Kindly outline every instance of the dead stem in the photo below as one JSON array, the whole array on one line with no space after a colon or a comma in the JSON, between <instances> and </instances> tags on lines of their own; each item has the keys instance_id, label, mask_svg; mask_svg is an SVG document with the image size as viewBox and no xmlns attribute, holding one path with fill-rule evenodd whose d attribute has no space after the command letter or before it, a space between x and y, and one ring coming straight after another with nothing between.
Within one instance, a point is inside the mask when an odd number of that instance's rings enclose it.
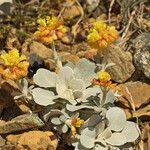
<instances>
[{"instance_id":1,"label":"dead stem","mask_svg":"<svg viewBox=\"0 0 150 150\"><path fill-rule=\"evenodd\" d=\"M111 11L114 4L115 0L112 0L110 4L110 6L108 12L108 21L110 25L111 23Z\"/></svg>"},{"instance_id":2,"label":"dead stem","mask_svg":"<svg viewBox=\"0 0 150 150\"><path fill-rule=\"evenodd\" d=\"M79 24L82 20L84 16L84 11L81 5L78 1L79 0L75 0L79 7L81 14L80 18L79 19L73 27L72 25L72 29L71 33L72 33L74 38L72 39L74 40L76 36L77 32L76 34L77 27L78 29Z\"/></svg>"}]
</instances>

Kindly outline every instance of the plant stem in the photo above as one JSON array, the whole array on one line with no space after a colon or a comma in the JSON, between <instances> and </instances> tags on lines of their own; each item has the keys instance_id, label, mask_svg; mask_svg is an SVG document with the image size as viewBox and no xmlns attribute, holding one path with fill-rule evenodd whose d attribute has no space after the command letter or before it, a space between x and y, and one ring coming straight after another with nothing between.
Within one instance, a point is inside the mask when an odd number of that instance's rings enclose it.
<instances>
[{"instance_id":1,"label":"plant stem","mask_svg":"<svg viewBox=\"0 0 150 150\"><path fill-rule=\"evenodd\" d=\"M106 100L107 90L105 87L104 89L102 89L103 94L102 99L100 103L100 106L103 106L104 105Z\"/></svg>"},{"instance_id":2,"label":"plant stem","mask_svg":"<svg viewBox=\"0 0 150 150\"><path fill-rule=\"evenodd\" d=\"M52 42L51 45L52 50L53 50L54 59L58 68L61 68L62 67L62 63L60 59L59 58L57 51L56 51L54 42Z\"/></svg>"}]
</instances>

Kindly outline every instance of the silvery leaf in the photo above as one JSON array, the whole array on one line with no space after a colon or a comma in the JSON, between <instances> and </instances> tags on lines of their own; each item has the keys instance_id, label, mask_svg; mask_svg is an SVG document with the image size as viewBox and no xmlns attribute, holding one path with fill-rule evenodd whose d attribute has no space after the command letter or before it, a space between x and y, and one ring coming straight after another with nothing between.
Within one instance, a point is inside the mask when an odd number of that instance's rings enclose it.
<instances>
[{"instance_id":1,"label":"silvery leaf","mask_svg":"<svg viewBox=\"0 0 150 150\"><path fill-rule=\"evenodd\" d=\"M106 139L111 137L112 135L112 133L110 129L108 128L107 128L99 135L98 136L98 140L99 138L102 139L100 138Z\"/></svg>"},{"instance_id":2,"label":"silvery leaf","mask_svg":"<svg viewBox=\"0 0 150 150\"><path fill-rule=\"evenodd\" d=\"M56 83L57 75L55 72L52 72L46 69L42 68L40 69L38 69L36 73L33 77L33 80L35 84L41 87L46 87L44 88L51 87L55 87Z\"/></svg>"},{"instance_id":3,"label":"silvery leaf","mask_svg":"<svg viewBox=\"0 0 150 150\"><path fill-rule=\"evenodd\" d=\"M105 120L102 120L101 122L97 124L95 128L96 132L97 136L98 135L104 131L105 127Z\"/></svg>"},{"instance_id":4,"label":"silvery leaf","mask_svg":"<svg viewBox=\"0 0 150 150\"><path fill-rule=\"evenodd\" d=\"M116 131L121 131L124 127L126 123L126 116L123 110L117 107L112 107L114 108L111 108L107 111L106 116L107 120L108 118L109 124L108 126L111 130Z\"/></svg>"},{"instance_id":5,"label":"silvery leaf","mask_svg":"<svg viewBox=\"0 0 150 150\"><path fill-rule=\"evenodd\" d=\"M60 125L62 123L58 117L54 118L52 118L51 121L54 125Z\"/></svg>"},{"instance_id":6,"label":"silvery leaf","mask_svg":"<svg viewBox=\"0 0 150 150\"><path fill-rule=\"evenodd\" d=\"M84 108L89 109L93 109L93 107L92 106L80 105L76 106L68 104L66 105L66 109L72 112L82 109L86 109Z\"/></svg>"},{"instance_id":7,"label":"silvery leaf","mask_svg":"<svg viewBox=\"0 0 150 150\"><path fill-rule=\"evenodd\" d=\"M102 120L102 116L101 116L98 114L93 114L84 124L82 127L83 128L87 128L94 129Z\"/></svg>"},{"instance_id":8,"label":"silvery leaf","mask_svg":"<svg viewBox=\"0 0 150 150\"><path fill-rule=\"evenodd\" d=\"M95 71L95 64L84 58L82 59L80 59L80 60L76 65L74 69L74 73L76 78L81 79L84 81L86 87L89 87L87 86L91 85L91 80L97 76L94 71Z\"/></svg>"},{"instance_id":9,"label":"silvery leaf","mask_svg":"<svg viewBox=\"0 0 150 150\"><path fill-rule=\"evenodd\" d=\"M136 123L129 121L127 121L123 130L122 129L122 133L126 138L128 143L129 142L133 142L139 137L140 131L138 125Z\"/></svg>"},{"instance_id":10,"label":"silvery leaf","mask_svg":"<svg viewBox=\"0 0 150 150\"><path fill-rule=\"evenodd\" d=\"M62 83L68 85L69 83L73 78L73 71L70 67L66 66L61 68L60 69L58 75L58 80L57 78L58 81L56 82L62 82L60 83L64 82Z\"/></svg>"},{"instance_id":11,"label":"silvery leaf","mask_svg":"<svg viewBox=\"0 0 150 150\"><path fill-rule=\"evenodd\" d=\"M62 128L62 132L65 133L68 131L68 127L65 123Z\"/></svg>"},{"instance_id":12,"label":"silvery leaf","mask_svg":"<svg viewBox=\"0 0 150 150\"><path fill-rule=\"evenodd\" d=\"M87 128L84 129L84 131L83 129L80 137L80 141L81 143L84 147L89 149L94 147L95 143L95 130L90 130Z\"/></svg>"},{"instance_id":13,"label":"silvery leaf","mask_svg":"<svg viewBox=\"0 0 150 150\"><path fill-rule=\"evenodd\" d=\"M73 91L73 95L75 100L76 98L78 103L82 102L81 99L82 101L81 97L83 96L83 91L75 90L77 91Z\"/></svg>"},{"instance_id":14,"label":"silvery leaf","mask_svg":"<svg viewBox=\"0 0 150 150\"><path fill-rule=\"evenodd\" d=\"M84 82L80 79L72 79L69 83L69 88L73 90L76 90L83 91L85 88Z\"/></svg>"},{"instance_id":15,"label":"silvery leaf","mask_svg":"<svg viewBox=\"0 0 150 150\"><path fill-rule=\"evenodd\" d=\"M55 103L52 101L56 98L53 92L40 88L34 88L32 91L33 98L36 103L40 105L47 106Z\"/></svg>"},{"instance_id":16,"label":"silvery leaf","mask_svg":"<svg viewBox=\"0 0 150 150\"><path fill-rule=\"evenodd\" d=\"M127 143L126 137L121 133L113 133L111 137L106 139L106 142L111 145L116 146L120 146L125 144L126 143Z\"/></svg>"},{"instance_id":17,"label":"silvery leaf","mask_svg":"<svg viewBox=\"0 0 150 150\"><path fill-rule=\"evenodd\" d=\"M112 90L111 89L107 92L105 104L110 103L114 103L116 100L116 98Z\"/></svg>"},{"instance_id":18,"label":"silvery leaf","mask_svg":"<svg viewBox=\"0 0 150 150\"><path fill-rule=\"evenodd\" d=\"M115 66L115 63L109 63L105 65L104 70L105 70L110 67Z\"/></svg>"},{"instance_id":19,"label":"silvery leaf","mask_svg":"<svg viewBox=\"0 0 150 150\"><path fill-rule=\"evenodd\" d=\"M61 82L57 82L56 84L56 88L57 94L61 97L66 97L64 96L63 96L65 91L68 89L66 84L60 81Z\"/></svg>"}]
</instances>

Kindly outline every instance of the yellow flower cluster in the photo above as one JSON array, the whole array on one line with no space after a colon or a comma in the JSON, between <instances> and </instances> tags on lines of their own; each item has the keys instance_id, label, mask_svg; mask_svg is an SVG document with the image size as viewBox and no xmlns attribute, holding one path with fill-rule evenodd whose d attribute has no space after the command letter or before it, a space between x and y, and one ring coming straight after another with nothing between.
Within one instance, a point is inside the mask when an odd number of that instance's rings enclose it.
<instances>
[{"instance_id":1,"label":"yellow flower cluster","mask_svg":"<svg viewBox=\"0 0 150 150\"><path fill-rule=\"evenodd\" d=\"M19 79L27 75L28 71L29 62L26 61L26 57L25 55L21 55L20 57L19 52L17 49L14 49L12 50L7 53L5 51L5 53L0 55L0 73L2 77L2 78L6 79L10 79L15 80Z\"/></svg>"},{"instance_id":2,"label":"yellow flower cluster","mask_svg":"<svg viewBox=\"0 0 150 150\"><path fill-rule=\"evenodd\" d=\"M105 87L112 87L113 84L112 83L111 78L109 73L105 71L100 71L96 74L98 74L98 79L93 79L92 83L93 85L97 85Z\"/></svg>"},{"instance_id":3,"label":"yellow flower cluster","mask_svg":"<svg viewBox=\"0 0 150 150\"><path fill-rule=\"evenodd\" d=\"M114 26L109 26L102 21L98 21L94 23L92 28L91 28L88 37L87 35L87 39L89 43L91 46L91 47L95 48L100 49L108 47L109 43L110 44L117 39L118 35L118 33Z\"/></svg>"},{"instance_id":4,"label":"yellow flower cluster","mask_svg":"<svg viewBox=\"0 0 150 150\"><path fill-rule=\"evenodd\" d=\"M100 71L96 74L98 74L98 79L102 82L107 82L111 80L110 74L108 72L104 71Z\"/></svg>"},{"instance_id":5,"label":"yellow flower cluster","mask_svg":"<svg viewBox=\"0 0 150 150\"><path fill-rule=\"evenodd\" d=\"M80 126L84 124L84 120L83 120L79 118L73 117L75 118L68 119L66 123L67 123L67 124L71 129L72 136L75 137L76 133L77 128L76 130L76 128L82 127Z\"/></svg>"},{"instance_id":6,"label":"yellow flower cluster","mask_svg":"<svg viewBox=\"0 0 150 150\"><path fill-rule=\"evenodd\" d=\"M52 18L48 16L46 16L46 17L42 19L43 18L38 19L37 22L39 24L38 29L34 34L35 34L36 38L40 41L45 44L49 44L53 42L55 40L59 39L63 37L65 32L66 32L66 28L61 24L63 23L56 18L57 17L52 17Z\"/></svg>"}]
</instances>

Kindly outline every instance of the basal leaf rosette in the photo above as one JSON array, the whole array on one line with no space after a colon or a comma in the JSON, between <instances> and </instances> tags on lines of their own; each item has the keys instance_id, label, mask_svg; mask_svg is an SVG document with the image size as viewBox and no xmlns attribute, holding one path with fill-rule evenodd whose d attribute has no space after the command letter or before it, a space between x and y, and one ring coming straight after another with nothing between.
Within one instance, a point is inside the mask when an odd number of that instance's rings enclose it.
<instances>
[{"instance_id":1,"label":"basal leaf rosette","mask_svg":"<svg viewBox=\"0 0 150 150\"><path fill-rule=\"evenodd\" d=\"M71 105L75 105L85 100L86 100L89 89L86 88L91 84L90 82L92 77L96 76L95 71L94 73L95 65L89 61L85 59L81 59L74 67L65 66L61 67L58 73L52 72L46 69L39 69L33 78L34 83L39 86L38 88L34 88L32 91L34 100L37 104L43 105L45 106L50 105L55 103L54 100L60 98L68 101ZM56 92L54 95L54 92L49 90L48 88L54 88ZM90 66L91 67L93 68L89 71ZM88 67L86 66L89 66L89 69Z\"/></svg>"},{"instance_id":2,"label":"basal leaf rosette","mask_svg":"<svg viewBox=\"0 0 150 150\"><path fill-rule=\"evenodd\" d=\"M3 79L7 79L16 80L20 79L26 76L28 72L29 61L28 63L27 60L27 59L25 55L20 55L18 50L17 49L13 49L8 52L9 53L4 52L4 53L0 55L0 62L1 60L0 69L0 73Z\"/></svg>"},{"instance_id":3,"label":"basal leaf rosette","mask_svg":"<svg viewBox=\"0 0 150 150\"><path fill-rule=\"evenodd\" d=\"M80 150L85 149L89 149L93 150L98 149L96 150L103 149L101 150L105 149L106 150L110 148L113 149L127 148L126 146L127 142L129 145L130 147L128 148L132 148L132 147L129 143L131 143L135 141L139 136L140 131L138 126L136 123L129 121L126 120L126 118L125 114L123 110L117 107L113 107L109 109L108 110L106 113L105 119L100 116L102 115L98 114L94 114L86 121L85 122L81 130L79 136L78 134L77 139L78 139L75 144L73 143L72 145L76 147L74 148Z\"/></svg>"},{"instance_id":4,"label":"basal leaf rosette","mask_svg":"<svg viewBox=\"0 0 150 150\"><path fill-rule=\"evenodd\" d=\"M92 47L98 49L102 49L107 47L113 42L117 39L118 35L118 33L114 26L109 26L105 23L103 22L105 21L99 20L101 21L96 21L93 25L89 32L88 37L87 35L87 40L91 46Z\"/></svg>"},{"instance_id":5,"label":"basal leaf rosette","mask_svg":"<svg viewBox=\"0 0 150 150\"><path fill-rule=\"evenodd\" d=\"M62 22L55 17L46 16L45 18L39 18L37 21L38 25L38 29L37 30L34 34L37 39L41 42L45 44L49 44L53 42L55 40L59 39L63 37L66 31L66 29L62 24Z\"/></svg>"}]
</instances>

